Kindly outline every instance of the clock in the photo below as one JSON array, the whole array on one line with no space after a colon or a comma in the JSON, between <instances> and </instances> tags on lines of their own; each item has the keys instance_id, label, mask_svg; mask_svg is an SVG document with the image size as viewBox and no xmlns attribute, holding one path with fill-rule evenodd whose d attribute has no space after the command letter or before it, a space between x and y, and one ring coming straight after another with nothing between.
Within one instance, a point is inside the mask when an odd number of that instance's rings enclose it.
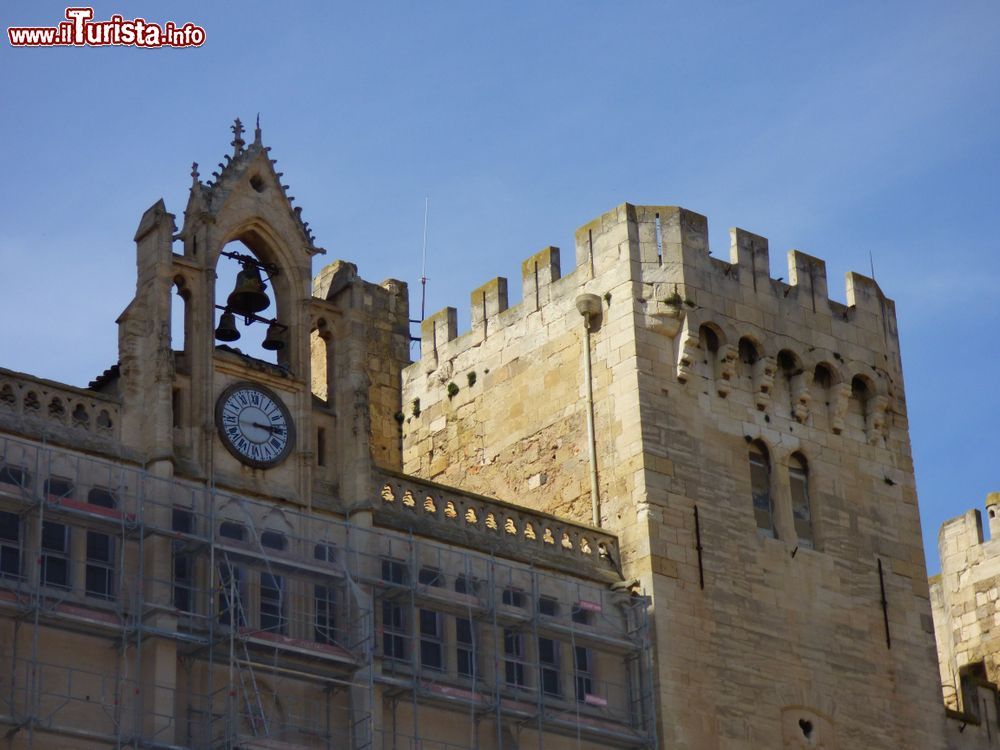
<instances>
[{"instance_id":1,"label":"clock","mask_svg":"<svg viewBox=\"0 0 1000 750\"><path fill-rule=\"evenodd\" d=\"M237 383L226 388L218 399L215 417L220 437L227 450L242 463L257 468L271 468L284 461L294 446L295 434L290 412L275 393L259 385L247 383Z\"/></svg>"}]
</instances>

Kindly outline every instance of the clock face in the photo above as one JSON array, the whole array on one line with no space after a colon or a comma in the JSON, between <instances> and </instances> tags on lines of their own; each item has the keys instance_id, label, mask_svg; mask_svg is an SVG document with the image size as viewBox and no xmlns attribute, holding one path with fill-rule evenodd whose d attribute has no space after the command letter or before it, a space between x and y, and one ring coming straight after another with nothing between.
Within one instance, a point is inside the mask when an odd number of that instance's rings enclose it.
<instances>
[{"instance_id":1,"label":"clock face","mask_svg":"<svg viewBox=\"0 0 1000 750\"><path fill-rule=\"evenodd\" d=\"M222 442L235 457L245 464L259 468L273 467L285 459L294 445L294 427L287 408L274 393L260 386L245 383L230 386L221 394L216 407L216 422Z\"/></svg>"}]
</instances>

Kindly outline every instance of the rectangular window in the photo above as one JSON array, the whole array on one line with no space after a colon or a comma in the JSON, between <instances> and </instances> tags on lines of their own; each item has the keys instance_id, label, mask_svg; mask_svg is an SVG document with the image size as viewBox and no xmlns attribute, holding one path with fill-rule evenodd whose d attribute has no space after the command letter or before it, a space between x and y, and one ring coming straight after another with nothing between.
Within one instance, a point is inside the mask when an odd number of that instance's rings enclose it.
<instances>
[{"instance_id":1,"label":"rectangular window","mask_svg":"<svg viewBox=\"0 0 1000 750\"><path fill-rule=\"evenodd\" d=\"M314 637L316 642L326 644L335 644L335 599L336 589L331 585L316 584L314 588L315 614L315 632Z\"/></svg>"},{"instance_id":2,"label":"rectangular window","mask_svg":"<svg viewBox=\"0 0 1000 750\"><path fill-rule=\"evenodd\" d=\"M45 494L51 499L62 499L71 498L74 493L74 485L70 480L52 477L45 481Z\"/></svg>"},{"instance_id":3,"label":"rectangular window","mask_svg":"<svg viewBox=\"0 0 1000 750\"><path fill-rule=\"evenodd\" d=\"M21 521L17 514L6 512L0 512L0 577L13 578L21 578Z\"/></svg>"},{"instance_id":4,"label":"rectangular window","mask_svg":"<svg viewBox=\"0 0 1000 750\"><path fill-rule=\"evenodd\" d=\"M431 610L419 609L420 629L420 662L422 668L440 671L444 669L443 660L443 637L442 618L440 614Z\"/></svg>"},{"instance_id":5,"label":"rectangular window","mask_svg":"<svg viewBox=\"0 0 1000 750\"><path fill-rule=\"evenodd\" d=\"M456 617L456 667L458 675L463 677L474 678L477 672L475 658L474 631L472 620L467 618ZM454 588L457 593L468 595L475 595L476 586L475 581L464 575L460 575L455 578Z\"/></svg>"},{"instance_id":6,"label":"rectangular window","mask_svg":"<svg viewBox=\"0 0 1000 750\"><path fill-rule=\"evenodd\" d=\"M552 696L560 696L559 652L560 644L551 638L538 637L538 657L541 671L540 680L543 693Z\"/></svg>"},{"instance_id":7,"label":"rectangular window","mask_svg":"<svg viewBox=\"0 0 1000 750\"><path fill-rule=\"evenodd\" d=\"M28 486L28 474L23 468L10 465L0 466L0 483L23 488Z\"/></svg>"},{"instance_id":8,"label":"rectangular window","mask_svg":"<svg viewBox=\"0 0 1000 750\"><path fill-rule=\"evenodd\" d=\"M219 566L219 623L227 625L235 623L237 627L244 627L246 623L243 606L242 575L241 568L224 563Z\"/></svg>"},{"instance_id":9,"label":"rectangular window","mask_svg":"<svg viewBox=\"0 0 1000 750\"><path fill-rule=\"evenodd\" d=\"M504 605L522 608L525 606L525 596L523 592L515 588L505 588L502 594L502 601Z\"/></svg>"},{"instance_id":10,"label":"rectangular window","mask_svg":"<svg viewBox=\"0 0 1000 750\"><path fill-rule=\"evenodd\" d=\"M540 615L551 617L557 616L558 612L558 603L556 599L544 596L539 598L538 603L538 610Z\"/></svg>"},{"instance_id":11,"label":"rectangular window","mask_svg":"<svg viewBox=\"0 0 1000 750\"><path fill-rule=\"evenodd\" d=\"M475 666L474 633L472 621L466 618L456 618L456 650L457 672L460 676L473 678L476 671Z\"/></svg>"},{"instance_id":12,"label":"rectangular window","mask_svg":"<svg viewBox=\"0 0 1000 750\"><path fill-rule=\"evenodd\" d=\"M384 599L382 603L383 656L389 659L406 660L407 656L406 641L406 624L403 607L390 600ZM405 584L407 577L405 564L397 560L382 559L382 580L390 583Z\"/></svg>"},{"instance_id":13,"label":"rectangular window","mask_svg":"<svg viewBox=\"0 0 1000 750\"><path fill-rule=\"evenodd\" d=\"M523 635L515 630L504 629L505 681L507 685L524 688L527 684L524 660L525 656Z\"/></svg>"},{"instance_id":14,"label":"rectangular window","mask_svg":"<svg viewBox=\"0 0 1000 750\"><path fill-rule=\"evenodd\" d=\"M112 600L115 595L114 539L109 535L91 531L87 531L86 542L86 560L85 593L89 597Z\"/></svg>"},{"instance_id":15,"label":"rectangular window","mask_svg":"<svg viewBox=\"0 0 1000 750\"><path fill-rule=\"evenodd\" d=\"M70 548L69 527L63 524L51 522L43 522L41 568L42 566L42 584L49 586L66 589L70 588Z\"/></svg>"},{"instance_id":16,"label":"rectangular window","mask_svg":"<svg viewBox=\"0 0 1000 750\"><path fill-rule=\"evenodd\" d=\"M173 604L176 609L187 612L193 612L194 586L194 559L192 555L184 553L185 543L181 541L172 541L173 569ZM191 510L175 507L172 511L172 530L184 534L194 534L194 515Z\"/></svg>"},{"instance_id":17,"label":"rectangular window","mask_svg":"<svg viewBox=\"0 0 1000 750\"><path fill-rule=\"evenodd\" d=\"M286 632L287 622L285 615L285 606L282 577L266 572L260 572L260 591L259 612L260 628L265 631L283 634Z\"/></svg>"},{"instance_id":18,"label":"rectangular window","mask_svg":"<svg viewBox=\"0 0 1000 750\"><path fill-rule=\"evenodd\" d=\"M443 623L441 614L435 611L421 608L419 612L420 650L420 663L422 668L440 671L444 669L443 650ZM419 583L425 586L440 587L443 583L443 577L440 571L433 568L426 567L419 570L418 577Z\"/></svg>"},{"instance_id":19,"label":"rectangular window","mask_svg":"<svg viewBox=\"0 0 1000 750\"><path fill-rule=\"evenodd\" d=\"M593 677L592 656L589 649L581 646L575 646L575 684L576 700L581 703L586 702L586 695L593 693Z\"/></svg>"}]
</instances>

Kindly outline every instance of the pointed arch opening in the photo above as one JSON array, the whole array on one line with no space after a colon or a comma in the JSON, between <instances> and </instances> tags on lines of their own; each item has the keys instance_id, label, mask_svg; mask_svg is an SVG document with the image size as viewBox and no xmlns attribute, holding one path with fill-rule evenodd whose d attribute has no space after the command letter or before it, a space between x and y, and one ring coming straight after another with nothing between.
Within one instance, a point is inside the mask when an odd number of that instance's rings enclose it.
<instances>
[{"instance_id":1,"label":"pointed arch opening","mask_svg":"<svg viewBox=\"0 0 1000 750\"><path fill-rule=\"evenodd\" d=\"M777 530L775 524L775 516L771 477L771 461L770 454L765 444L759 440L755 440L750 443L748 459L749 463L751 491L754 514L758 533L769 538L778 538Z\"/></svg>"},{"instance_id":2,"label":"pointed arch opening","mask_svg":"<svg viewBox=\"0 0 1000 750\"><path fill-rule=\"evenodd\" d=\"M228 347L261 361L287 366L287 328L280 320L280 270L264 254L254 249L247 236L226 243L220 253L216 267L215 303L215 331L216 345Z\"/></svg>"},{"instance_id":3,"label":"pointed arch opening","mask_svg":"<svg viewBox=\"0 0 1000 750\"><path fill-rule=\"evenodd\" d=\"M802 453L796 452L789 457L788 473L793 520L799 546L810 548L815 546L810 495L808 463Z\"/></svg>"}]
</instances>

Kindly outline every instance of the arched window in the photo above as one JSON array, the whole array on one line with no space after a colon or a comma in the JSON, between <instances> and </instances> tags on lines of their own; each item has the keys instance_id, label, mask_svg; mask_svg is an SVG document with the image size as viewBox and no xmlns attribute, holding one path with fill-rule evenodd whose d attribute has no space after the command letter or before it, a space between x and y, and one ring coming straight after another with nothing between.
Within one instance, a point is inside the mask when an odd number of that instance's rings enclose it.
<instances>
[{"instance_id":1,"label":"arched window","mask_svg":"<svg viewBox=\"0 0 1000 750\"><path fill-rule=\"evenodd\" d=\"M789 480L793 518L799 546L812 548L814 544L808 483L808 467L805 459L800 453L794 453L789 460Z\"/></svg>"},{"instance_id":2,"label":"arched window","mask_svg":"<svg viewBox=\"0 0 1000 750\"><path fill-rule=\"evenodd\" d=\"M774 506L771 489L770 464L769 454L766 447L758 441L750 443L749 460L752 496L755 519L759 533L772 538L777 538L777 532L774 523Z\"/></svg>"}]
</instances>

